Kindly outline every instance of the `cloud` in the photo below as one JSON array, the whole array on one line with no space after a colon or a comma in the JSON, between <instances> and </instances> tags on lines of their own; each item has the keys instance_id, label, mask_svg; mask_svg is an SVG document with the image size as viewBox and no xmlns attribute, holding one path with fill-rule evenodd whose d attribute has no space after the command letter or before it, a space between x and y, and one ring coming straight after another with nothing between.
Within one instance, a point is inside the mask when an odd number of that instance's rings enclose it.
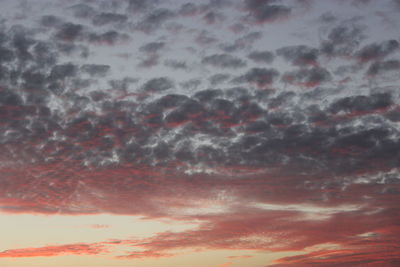
<instances>
[{"instance_id":1,"label":"cloud","mask_svg":"<svg viewBox=\"0 0 400 267\"><path fill-rule=\"evenodd\" d=\"M282 78L283 81L291 84L300 86L309 87L315 87L323 83L331 80L331 75L326 69L318 67L314 68L308 69L301 69L296 71L285 73Z\"/></svg>"},{"instance_id":2,"label":"cloud","mask_svg":"<svg viewBox=\"0 0 400 267\"><path fill-rule=\"evenodd\" d=\"M319 65L317 61L319 53L318 49L309 47L307 46L302 45L298 46L294 46L284 47L277 50L277 55L281 56L286 60L290 62L294 65L301 66L308 65L315 66Z\"/></svg>"},{"instance_id":3,"label":"cloud","mask_svg":"<svg viewBox=\"0 0 400 267\"><path fill-rule=\"evenodd\" d=\"M245 35L237 39L236 39L234 43L229 45L223 45L222 48L225 52L230 53L234 52L238 50L248 49L252 47L254 43L262 37L262 33L260 32L252 32L250 33Z\"/></svg>"},{"instance_id":4,"label":"cloud","mask_svg":"<svg viewBox=\"0 0 400 267\"><path fill-rule=\"evenodd\" d=\"M257 63L262 63L271 64L274 59L274 55L272 52L266 51L254 51L247 55L247 57Z\"/></svg>"},{"instance_id":5,"label":"cloud","mask_svg":"<svg viewBox=\"0 0 400 267\"><path fill-rule=\"evenodd\" d=\"M389 72L395 71L400 69L400 61L398 60L388 60L386 61L379 61L372 64L370 66L368 69L366 74L369 76L373 77L377 75L381 75Z\"/></svg>"},{"instance_id":6,"label":"cloud","mask_svg":"<svg viewBox=\"0 0 400 267\"><path fill-rule=\"evenodd\" d=\"M166 60L164 61L164 65L171 68L176 70L180 69L184 70L188 70L189 67L185 61L179 61L171 59L170 60Z\"/></svg>"},{"instance_id":7,"label":"cloud","mask_svg":"<svg viewBox=\"0 0 400 267\"><path fill-rule=\"evenodd\" d=\"M209 11L203 16L203 20L208 24L212 24L219 23L223 22L224 18L224 16L220 13L213 11Z\"/></svg>"},{"instance_id":8,"label":"cloud","mask_svg":"<svg viewBox=\"0 0 400 267\"><path fill-rule=\"evenodd\" d=\"M89 43L97 45L110 45L110 46L118 44L128 40L129 39L129 35L112 30L110 31L106 31L102 33L89 33L87 37L86 38Z\"/></svg>"},{"instance_id":9,"label":"cloud","mask_svg":"<svg viewBox=\"0 0 400 267\"><path fill-rule=\"evenodd\" d=\"M118 24L125 23L127 20L128 19L126 15L113 13L101 13L93 17L92 21L93 25L98 26L103 26L109 24Z\"/></svg>"},{"instance_id":10,"label":"cloud","mask_svg":"<svg viewBox=\"0 0 400 267\"><path fill-rule=\"evenodd\" d=\"M331 57L340 56L352 56L353 52L357 49L362 41L366 38L365 33L365 27L361 26L351 21L350 22L342 24L331 29L326 39L322 41L320 49L321 53Z\"/></svg>"},{"instance_id":11,"label":"cloud","mask_svg":"<svg viewBox=\"0 0 400 267\"><path fill-rule=\"evenodd\" d=\"M197 15L200 10L200 9L196 4L192 3L184 3L186 4L182 4L179 10L179 14L185 16L192 16Z\"/></svg>"},{"instance_id":12,"label":"cloud","mask_svg":"<svg viewBox=\"0 0 400 267\"><path fill-rule=\"evenodd\" d=\"M150 42L140 47L139 50L140 51L147 53L155 53L164 48L165 47L165 43L163 42Z\"/></svg>"},{"instance_id":13,"label":"cloud","mask_svg":"<svg viewBox=\"0 0 400 267\"><path fill-rule=\"evenodd\" d=\"M202 59L202 63L205 64L210 65L221 68L233 68L233 69L245 67L246 65L245 61L241 60L241 59L228 54L213 54L215 55L206 56L206 57Z\"/></svg>"},{"instance_id":14,"label":"cloud","mask_svg":"<svg viewBox=\"0 0 400 267\"><path fill-rule=\"evenodd\" d=\"M174 86L173 82L168 78L166 77L162 77L158 78L155 78L148 81L143 85L143 90L148 91L155 92L160 91L164 91L173 88Z\"/></svg>"},{"instance_id":15,"label":"cloud","mask_svg":"<svg viewBox=\"0 0 400 267\"><path fill-rule=\"evenodd\" d=\"M245 9L249 12L246 18L249 22L254 23L260 24L273 22L281 19L286 18L291 14L291 8L284 5L274 4L278 1L272 0L245 0Z\"/></svg>"},{"instance_id":16,"label":"cloud","mask_svg":"<svg viewBox=\"0 0 400 267\"><path fill-rule=\"evenodd\" d=\"M101 254L107 251L103 245L93 244L72 244L70 245L48 246L36 248L11 249L0 252L0 258L15 258L38 257L51 257L63 255L96 255Z\"/></svg>"},{"instance_id":17,"label":"cloud","mask_svg":"<svg viewBox=\"0 0 400 267\"><path fill-rule=\"evenodd\" d=\"M364 47L356 53L356 58L362 62L367 62L373 60L379 60L398 50L399 48L399 43L395 40L388 40L390 41L386 41L379 44L371 44Z\"/></svg>"},{"instance_id":18,"label":"cloud","mask_svg":"<svg viewBox=\"0 0 400 267\"><path fill-rule=\"evenodd\" d=\"M215 14L226 14L232 6L219 1L173 7L156 1L133 1L112 8L93 2L69 8L63 17L38 15L32 27L3 24L0 34L0 181L0 211L8 213L54 214L75 215L109 213L160 219L195 222L193 228L176 232L163 232L143 238L9 250L0 252L1 257L19 257L102 254L119 245L132 248L122 258L157 258L175 255L181 249L192 251L217 250L248 250L267 253L297 250L302 256L281 258L277 264L368 264L381 264L385 259L395 264L398 214L400 136L396 122L400 121L398 87L395 75L400 66L395 54L398 44L390 34L382 42L366 36L368 32L358 19L341 21L325 15L325 21L334 21L334 26L327 25L320 45L313 46L292 42L282 47L264 46L260 37L275 38L267 34L270 26L251 33L250 25L278 20L290 15L291 9L277 1L245 1L247 18L239 22L240 10L231 13L241 34L221 30L230 28L232 20L220 20L220 28L201 23L193 29L183 16ZM174 35L163 31L163 25L173 19L183 27ZM127 48L132 55L121 63L114 50L124 53ZM139 67L152 67L162 61L156 72L140 68L130 59L139 59ZM277 69L283 58L291 67L283 72ZM385 78L385 74L393 74L393 80L387 79L380 85L378 77ZM348 73L352 74L345 84L336 82ZM125 30L139 30L152 36L136 32L131 38ZM270 68L254 67L250 64L271 64ZM104 48L97 45L128 45ZM370 79L364 80L363 71ZM204 66L195 66L200 60Z\"/></svg>"},{"instance_id":19,"label":"cloud","mask_svg":"<svg viewBox=\"0 0 400 267\"><path fill-rule=\"evenodd\" d=\"M68 42L73 42L78 39L81 38L82 35L81 34L83 30L83 26L79 24L70 23L66 23L61 26L56 35L57 38Z\"/></svg>"},{"instance_id":20,"label":"cloud","mask_svg":"<svg viewBox=\"0 0 400 267\"><path fill-rule=\"evenodd\" d=\"M89 5L81 3L74 5L69 7L68 9L72 11L73 15L78 18L85 18L92 17L95 13L95 9Z\"/></svg>"},{"instance_id":21,"label":"cloud","mask_svg":"<svg viewBox=\"0 0 400 267\"><path fill-rule=\"evenodd\" d=\"M174 17L175 15L171 10L159 8L154 10L144 18L136 24L136 29L143 32L147 33L151 33L157 30L168 20Z\"/></svg>"},{"instance_id":22,"label":"cloud","mask_svg":"<svg viewBox=\"0 0 400 267\"><path fill-rule=\"evenodd\" d=\"M148 10L154 7L158 2L158 0L140 1L142 0L129 0L128 3L127 11L132 12L143 12Z\"/></svg>"},{"instance_id":23,"label":"cloud","mask_svg":"<svg viewBox=\"0 0 400 267\"><path fill-rule=\"evenodd\" d=\"M105 76L109 71L110 70L110 66L108 65L90 64L84 64L81 68L82 71L87 73L92 76L96 76L101 77Z\"/></svg>"},{"instance_id":24,"label":"cloud","mask_svg":"<svg viewBox=\"0 0 400 267\"><path fill-rule=\"evenodd\" d=\"M229 74L225 74L219 73L220 74L215 74L209 78L209 80L212 86L213 85L217 85L229 79L230 77L230 75Z\"/></svg>"},{"instance_id":25,"label":"cloud","mask_svg":"<svg viewBox=\"0 0 400 267\"><path fill-rule=\"evenodd\" d=\"M228 267L234 263L232 262L226 262L228 263L221 264L216 267Z\"/></svg>"},{"instance_id":26,"label":"cloud","mask_svg":"<svg viewBox=\"0 0 400 267\"><path fill-rule=\"evenodd\" d=\"M277 70L270 68L269 69L263 68L251 68L247 73L240 77L240 80L243 80L256 85L257 87L262 88L270 87L279 75L279 73Z\"/></svg>"},{"instance_id":27,"label":"cloud","mask_svg":"<svg viewBox=\"0 0 400 267\"><path fill-rule=\"evenodd\" d=\"M393 102L390 94L386 93L379 93L366 96L360 95L358 96L354 96L342 98L332 103L330 107L330 111L334 113L345 112L370 112L375 110L387 108L393 104Z\"/></svg>"}]
</instances>

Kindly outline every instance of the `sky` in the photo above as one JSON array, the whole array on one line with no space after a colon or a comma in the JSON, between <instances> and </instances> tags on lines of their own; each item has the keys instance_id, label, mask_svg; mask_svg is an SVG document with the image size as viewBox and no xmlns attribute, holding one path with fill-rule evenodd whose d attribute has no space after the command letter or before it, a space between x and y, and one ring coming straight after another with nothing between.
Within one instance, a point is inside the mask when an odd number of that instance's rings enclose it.
<instances>
[{"instance_id":1,"label":"sky","mask_svg":"<svg viewBox=\"0 0 400 267\"><path fill-rule=\"evenodd\" d=\"M2 0L0 4L0 267L84 267L88 266L143 267L189 266L193 267L392 266L400 265L400 45L400 0L164 0L26 0L22 1Z\"/></svg>"}]
</instances>

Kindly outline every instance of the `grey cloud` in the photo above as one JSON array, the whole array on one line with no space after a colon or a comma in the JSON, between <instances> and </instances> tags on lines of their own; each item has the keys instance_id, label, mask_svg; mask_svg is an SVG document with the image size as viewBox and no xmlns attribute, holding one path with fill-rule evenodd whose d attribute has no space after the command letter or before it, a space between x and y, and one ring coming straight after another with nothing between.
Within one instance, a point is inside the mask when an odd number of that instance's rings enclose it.
<instances>
[{"instance_id":1,"label":"grey cloud","mask_svg":"<svg viewBox=\"0 0 400 267\"><path fill-rule=\"evenodd\" d=\"M327 39L322 42L320 50L323 54L330 56L350 56L354 51L360 45L361 41L365 39L365 33L364 35L365 28L352 22L351 21L348 25L346 24L335 27L328 33Z\"/></svg>"},{"instance_id":2,"label":"grey cloud","mask_svg":"<svg viewBox=\"0 0 400 267\"><path fill-rule=\"evenodd\" d=\"M215 74L209 78L209 80L211 85L217 85L229 79L230 77L230 75L229 74L225 74L219 73L220 74Z\"/></svg>"},{"instance_id":3,"label":"grey cloud","mask_svg":"<svg viewBox=\"0 0 400 267\"><path fill-rule=\"evenodd\" d=\"M329 71L323 68L319 67L314 67L316 68L306 69L301 69L296 71L290 72L285 73L282 77L283 81L296 85L304 86L309 87L314 87L320 84L331 80L331 75Z\"/></svg>"},{"instance_id":4,"label":"grey cloud","mask_svg":"<svg viewBox=\"0 0 400 267\"><path fill-rule=\"evenodd\" d=\"M365 62L373 60L379 60L395 52L396 51L398 51L400 46L398 41L396 40L389 40L379 43L380 44L374 43L363 47L363 48L356 52L355 56L361 61Z\"/></svg>"},{"instance_id":5,"label":"grey cloud","mask_svg":"<svg viewBox=\"0 0 400 267\"><path fill-rule=\"evenodd\" d=\"M181 84L179 85L185 89L190 89L188 90L196 89L201 85L202 81L199 79L190 79L190 80L180 83Z\"/></svg>"},{"instance_id":6,"label":"grey cloud","mask_svg":"<svg viewBox=\"0 0 400 267\"><path fill-rule=\"evenodd\" d=\"M382 74L388 72L400 70L400 61L398 60L389 60L385 61L381 61L373 63L373 64L368 68L367 75L373 76Z\"/></svg>"},{"instance_id":7,"label":"grey cloud","mask_svg":"<svg viewBox=\"0 0 400 267\"><path fill-rule=\"evenodd\" d=\"M139 0L129 0L127 10L131 12L142 12L154 7L155 4L159 2L158 0L145 0L147 1Z\"/></svg>"},{"instance_id":8,"label":"grey cloud","mask_svg":"<svg viewBox=\"0 0 400 267\"><path fill-rule=\"evenodd\" d=\"M216 42L218 40L208 32L204 30L200 32L196 38L196 42L202 45L208 45Z\"/></svg>"},{"instance_id":9,"label":"grey cloud","mask_svg":"<svg viewBox=\"0 0 400 267\"><path fill-rule=\"evenodd\" d=\"M348 97L342 98L332 103L329 109L332 113L337 113L341 111L348 112L365 112L372 111L377 109L386 108L393 104L392 98L390 94L386 93L380 93L374 94L368 96L362 95Z\"/></svg>"},{"instance_id":10,"label":"grey cloud","mask_svg":"<svg viewBox=\"0 0 400 267\"><path fill-rule=\"evenodd\" d=\"M208 56L202 59L202 63L210 65L221 68L232 68L234 69L244 67L246 66L246 62L241 59L228 54L213 54L215 55Z\"/></svg>"},{"instance_id":11,"label":"grey cloud","mask_svg":"<svg viewBox=\"0 0 400 267\"><path fill-rule=\"evenodd\" d=\"M105 32L100 34L94 33L90 33L88 36L88 41L94 43L98 44L102 44L113 45L119 42L125 41L126 40L130 38L127 34L116 32L118 31L107 31Z\"/></svg>"},{"instance_id":12,"label":"grey cloud","mask_svg":"<svg viewBox=\"0 0 400 267\"><path fill-rule=\"evenodd\" d=\"M203 17L204 20L209 24L213 24L221 22L224 20L224 16L220 13L212 11L208 11Z\"/></svg>"},{"instance_id":13,"label":"grey cloud","mask_svg":"<svg viewBox=\"0 0 400 267\"><path fill-rule=\"evenodd\" d=\"M80 37L82 37L83 26L79 24L70 23L66 23L62 25L58 32L57 31L56 37L64 41L69 41L73 42L74 41Z\"/></svg>"},{"instance_id":14,"label":"grey cloud","mask_svg":"<svg viewBox=\"0 0 400 267\"><path fill-rule=\"evenodd\" d=\"M277 50L277 55L281 56L286 60L290 62L294 65L300 65L298 66L309 65L316 65L317 63L318 56L319 52L318 49L310 47L304 45L300 45L298 46L290 46L281 48Z\"/></svg>"},{"instance_id":15,"label":"grey cloud","mask_svg":"<svg viewBox=\"0 0 400 267\"><path fill-rule=\"evenodd\" d=\"M51 80L55 80L66 79L64 78L75 76L77 73L77 67L71 63L67 63L65 64L59 65L55 65L52 69L49 78Z\"/></svg>"},{"instance_id":16,"label":"grey cloud","mask_svg":"<svg viewBox=\"0 0 400 267\"><path fill-rule=\"evenodd\" d=\"M71 10L74 16L78 18L85 18L92 17L95 13L95 12L94 8L88 5L82 3L74 5L68 8Z\"/></svg>"},{"instance_id":17,"label":"grey cloud","mask_svg":"<svg viewBox=\"0 0 400 267\"><path fill-rule=\"evenodd\" d=\"M222 49L226 52L230 53L238 50L247 49L251 48L254 43L255 42L263 37L261 32L251 32L235 40L235 42L233 44L227 45L222 46Z\"/></svg>"},{"instance_id":18,"label":"grey cloud","mask_svg":"<svg viewBox=\"0 0 400 267\"><path fill-rule=\"evenodd\" d=\"M14 59L14 55L13 51L7 48L0 47L0 62L8 62L13 60Z\"/></svg>"},{"instance_id":19,"label":"grey cloud","mask_svg":"<svg viewBox=\"0 0 400 267\"><path fill-rule=\"evenodd\" d=\"M143 85L143 89L146 91L155 92L164 91L170 89L174 87L174 85L173 81L166 77L161 77L159 78L155 78L148 81Z\"/></svg>"},{"instance_id":20,"label":"grey cloud","mask_svg":"<svg viewBox=\"0 0 400 267\"><path fill-rule=\"evenodd\" d=\"M241 77L246 81L252 83L259 87L263 87L271 85L276 79L279 75L279 73L277 70L270 68L269 69L265 68L252 68L243 76Z\"/></svg>"},{"instance_id":21,"label":"grey cloud","mask_svg":"<svg viewBox=\"0 0 400 267\"><path fill-rule=\"evenodd\" d=\"M184 70L188 69L188 67L186 63L187 62L181 61L180 61L169 59L171 60L166 60L164 61L164 65L173 69L184 69Z\"/></svg>"},{"instance_id":22,"label":"grey cloud","mask_svg":"<svg viewBox=\"0 0 400 267\"><path fill-rule=\"evenodd\" d=\"M267 64L272 63L275 57L273 53L269 51L254 51L247 55L247 57L255 62L260 63L265 63Z\"/></svg>"},{"instance_id":23,"label":"grey cloud","mask_svg":"<svg viewBox=\"0 0 400 267\"><path fill-rule=\"evenodd\" d=\"M291 8L284 5L276 4L279 1L271 0L245 0L245 6L249 13L248 17L247 17L250 22L257 23L264 23L271 22L275 21L279 19L288 17L291 13Z\"/></svg>"},{"instance_id":24,"label":"grey cloud","mask_svg":"<svg viewBox=\"0 0 400 267\"><path fill-rule=\"evenodd\" d=\"M160 50L165 47L165 43L163 42L150 42L140 47L139 50L140 51L147 53L155 53L159 51Z\"/></svg>"},{"instance_id":25,"label":"grey cloud","mask_svg":"<svg viewBox=\"0 0 400 267\"><path fill-rule=\"evenodd\" d=\"M19 95L15 93L10 90L1 90L0 93L0 103L3 105L17 106L22 104L23 103L22 99Z\"/></svg>"},{"instance_id":26,"label":"grey cloud","mask_svg":"<svg viewBox=\"0 0 400 267\"><path fill-rule=\"evenodd\" d=\"M328 24L332 23L336 21L337 21L337 17L336 16L331 13L333 12L325 12L327 13L323 13L318 19L320 22Z\"/></svg>"},{"instance_id":27,"label":"grey cloud","mask_svg":"<svg viewBox=\"0 0 400 267\"><path fill-rule=\"evenodd\" d=\"M60 27L63 23L63 22L59 17L52 15L46 15L41 18L40 23L42 26L49 27Z\"/></svg>"},{"instance_id":28,"label":"grey cloud","mask_svg":"<svg viewBox=\"0 0 400 267\"><path fill-rule=\"evenodd\" d=\"M186 16L191 16L197 14L198 10L199 12L199 8L196 4L192 3L188 3L184 4L180 7L179 14Z\"/></svg>"},{"instance_id":29,"label":"grey cloud","mask_svg":"<svg viewBox=\"0 0 400 267\"><path fill-rule=\"evenodd\" d=\"M110 69L110 66L108 65L90 64L86 64L81 67L81 70L87 73L92 76L102 77L105 76Z\"/></svg>"},{"instance_id":30,"label":"grey cloud","mask_svg":"<svg viewBox=\"0 0 400 267\"><path fill-rule=\"evenodd\" d=\"M116 23L123 23L127 21L128 17L122 14L110 13L102 13L93 17L92 22L94 25L98 26L102 26L107 24Z\"/></svg>"},{"instance_id":31,"label":"grey cloud","mask_svg":"<svg viewBox=\"0 0 400 267\"><path fill-rule=\"evenodd\" d=\"M217 97L219 97L223 95L223 94L222 90L214 89L206 89L208 90L203 90L196 93L195 92L194 98L195 98L202 102L207 102Z\"/></svg>"},{"instance_id":32,"label":"grey cloud","mask_svg":"<svg viewBox=\"0 0 400 267\"><path fill-rule=\"evenodd\" d=\"M136 25L136 28L141 31L148 33L150 33L157 30L168 20L174 17L174 13L168 9L164 9L160 8L161 9L155 9Z\"/></svg>"}]
</instances>

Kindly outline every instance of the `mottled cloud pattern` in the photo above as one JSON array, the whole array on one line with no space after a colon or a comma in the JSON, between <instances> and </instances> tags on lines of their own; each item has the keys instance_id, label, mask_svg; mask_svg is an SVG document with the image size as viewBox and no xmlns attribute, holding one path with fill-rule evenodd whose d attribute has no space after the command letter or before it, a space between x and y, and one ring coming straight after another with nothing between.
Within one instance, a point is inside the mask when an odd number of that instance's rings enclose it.
<instances>
[{"instance_id":1,"label":"mottled cloud pattern","mask_svg":"<svg viewBox=\"0 0 400 267\"><path fill-rule=\"evenodd\" d=\"M400 259L399 197L400 193L400 56L397 12L398 1L384 1L378 6L372 1L336 1L262 0L186 2L182 1L95 1L60 2L46 8L33 1L26 1L33 12L24 19L4 13L0 29L0 211L8 213L84 215L104 213L142 216L148 219L169 219L196 222L196 228L180 232L162 232L150 237L107 240L93 244L81 243L11 249L0 252L0 258L72 255L93 255L108 254L127 259L172 257L181 251L242 250L268 253L297 251L299 255L283 257L268 266L398 266ZM396 26L378 33L375 28L384 13ZM112 249L121 245L128 246L133 250L123 255L113 255ZM338 14L344 4L354 15ZM221 266L230 266L237 258L228 258ZM294 25L300 25L304 33L294 32Z\"/></svg>"}]
</instances>

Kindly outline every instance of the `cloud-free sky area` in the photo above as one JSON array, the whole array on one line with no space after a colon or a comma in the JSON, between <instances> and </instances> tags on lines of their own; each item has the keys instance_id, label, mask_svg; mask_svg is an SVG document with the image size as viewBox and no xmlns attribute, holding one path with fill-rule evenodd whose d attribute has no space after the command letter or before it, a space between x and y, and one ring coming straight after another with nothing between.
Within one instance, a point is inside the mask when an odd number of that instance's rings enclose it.
<instances>
[{"instance_id":1,"label":"cloud-free sky area","mask_svg":"<svg viewBox=\"0 0 400 267\"><path fill-rule=\"evenodd\" d=\"M334 0L72 0L1 0L0 5L0 267L133 267L246 267L289 266L400 266L400 0Z\"/></svg>"}]
</instances>

